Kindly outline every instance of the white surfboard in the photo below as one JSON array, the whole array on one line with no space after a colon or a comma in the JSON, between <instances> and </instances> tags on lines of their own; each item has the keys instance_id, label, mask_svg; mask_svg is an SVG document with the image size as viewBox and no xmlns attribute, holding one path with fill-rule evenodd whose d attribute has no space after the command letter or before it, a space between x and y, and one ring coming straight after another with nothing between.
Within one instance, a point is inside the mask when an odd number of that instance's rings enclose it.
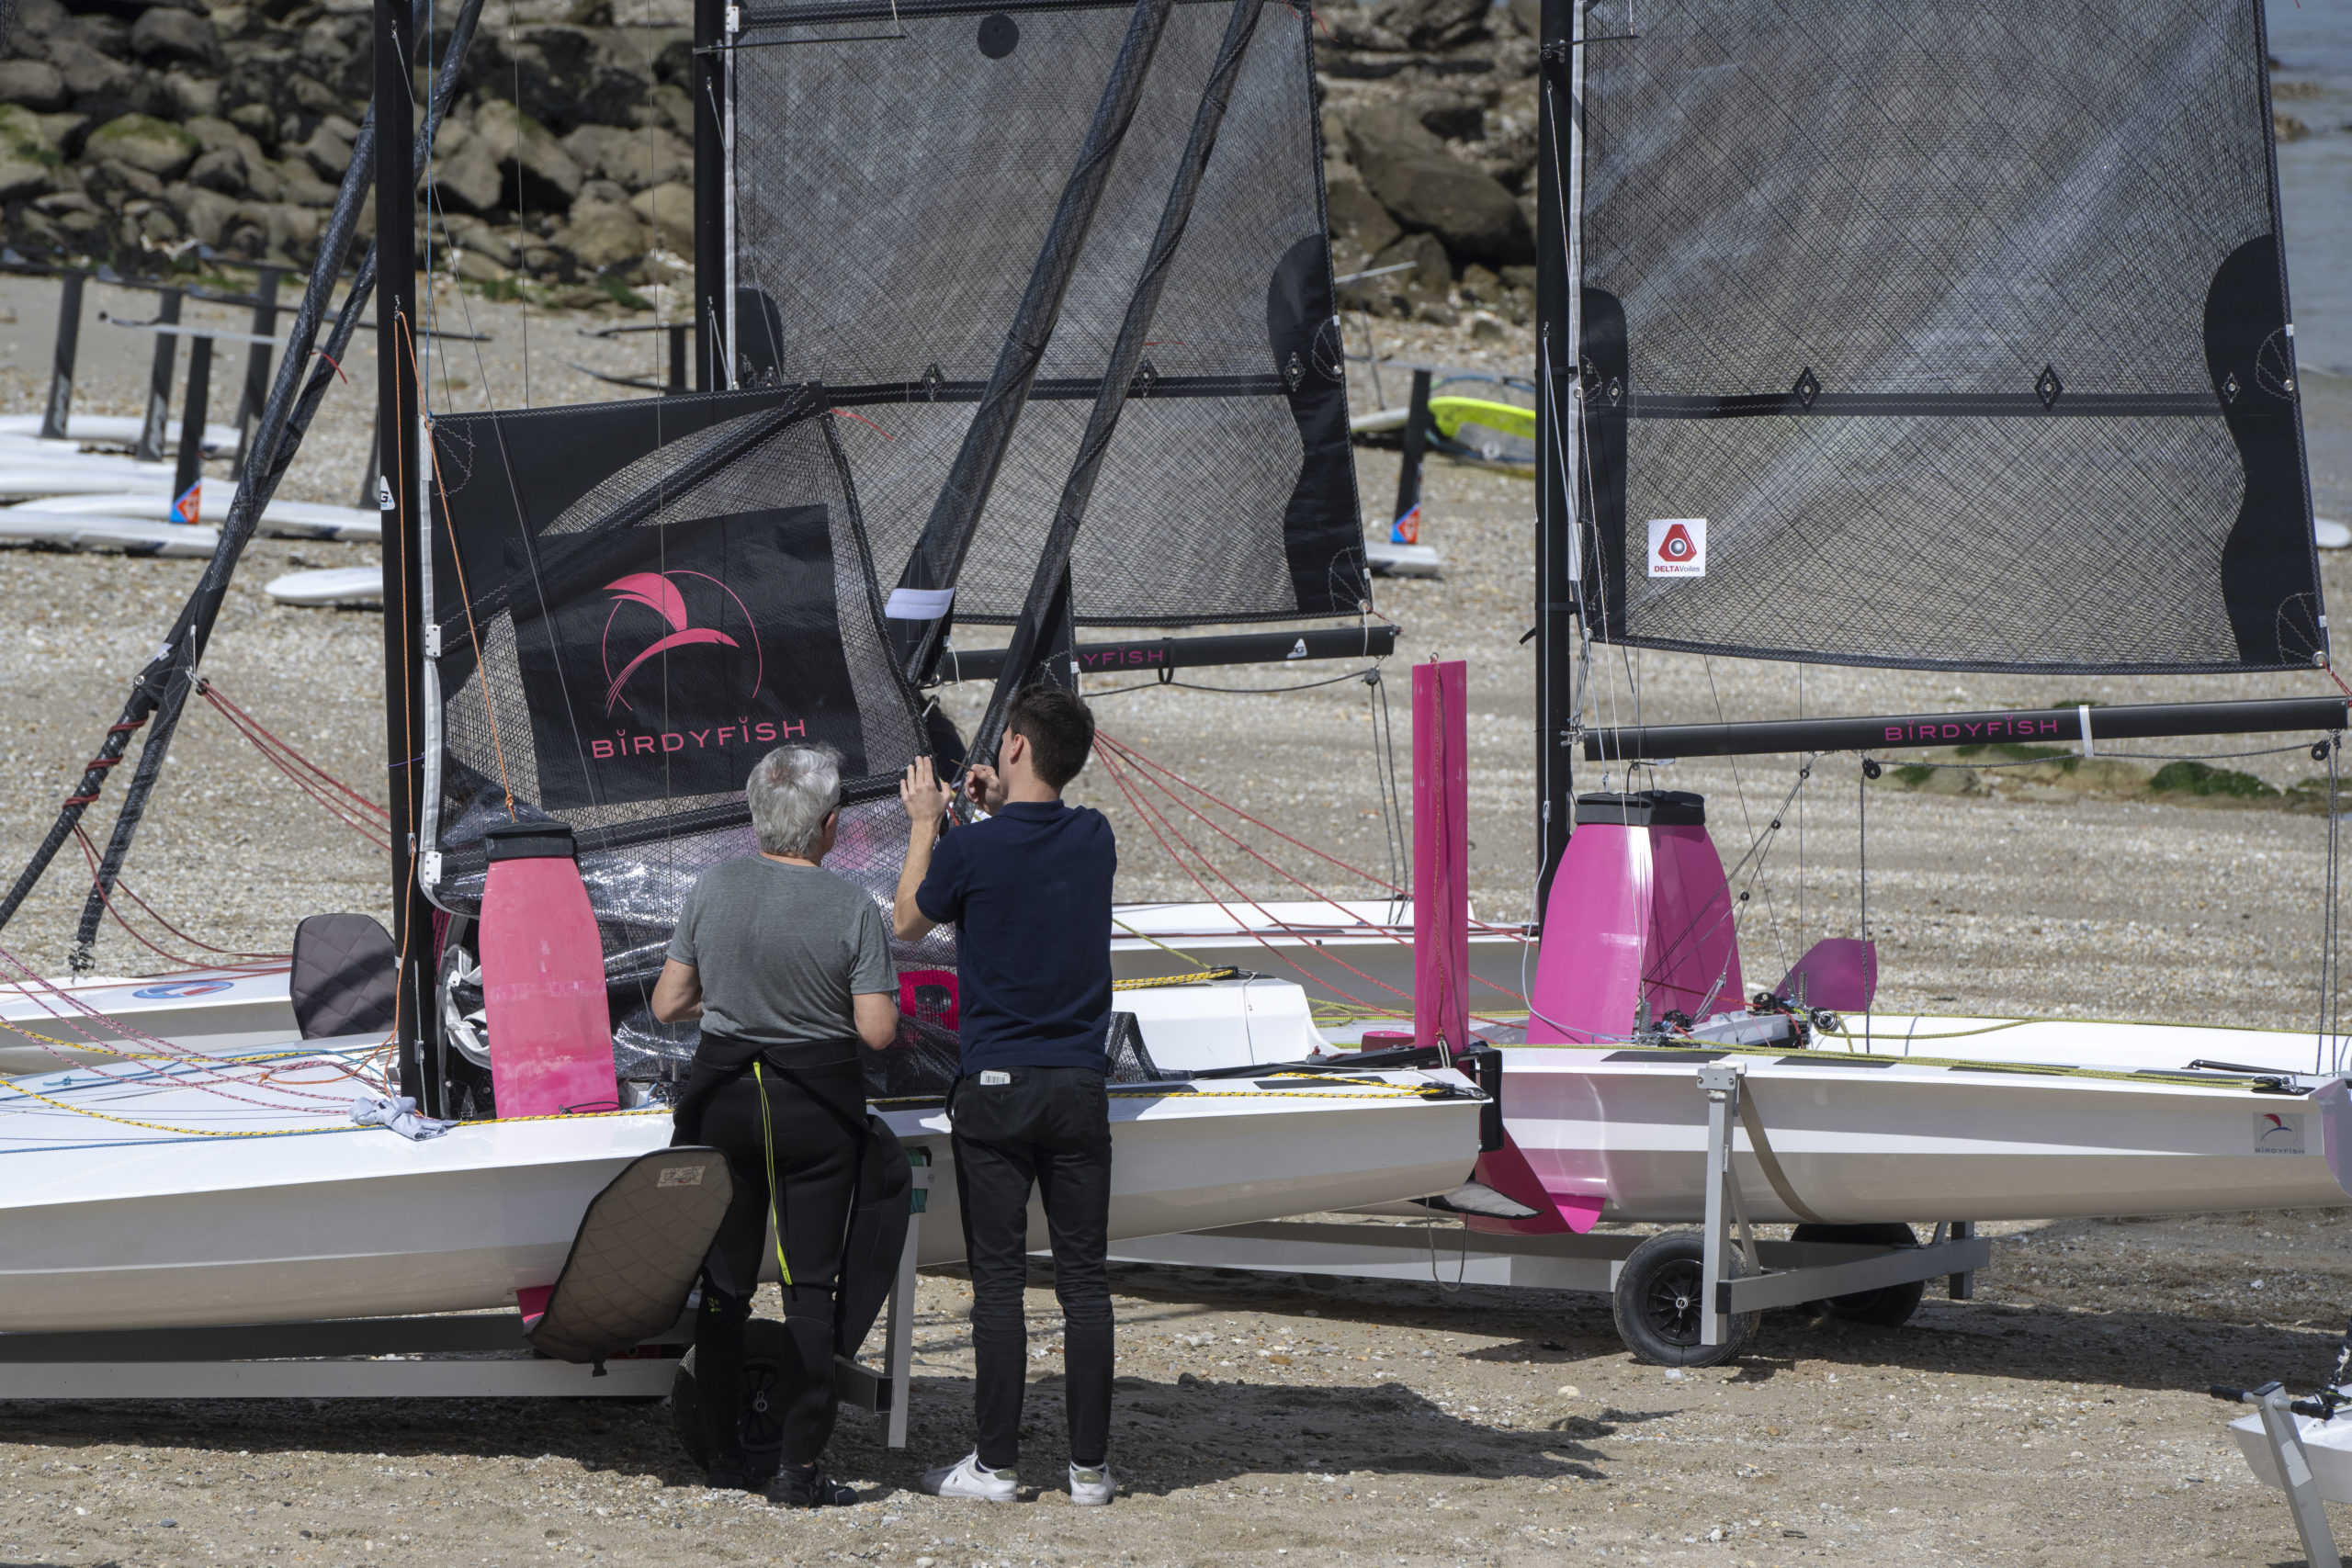
<instances>
[{"instance_id":1,"label":"white surfboard","mask_svg":"<svg viewBox=\"0 0 2352 1568\"><path fill-rule=\"evenodd\" d=\"M217 528L115 516L50 513L28 506L0 507L0 545L42 546L64 549L180 558L209 558L218 545Z\"/></svg>"},{"instance_id":2,"label":"white surfboard","mask_svg":"<svg viewBox=\"0 0 2352 1568\"><path fill-rule=\"evenodd\" d=\"M382 575L379 567L313 570L283 575L267 583L265 591L273 601L290 605L322 607L380 607L382 596Z\"/></svg>"}]
</instances>

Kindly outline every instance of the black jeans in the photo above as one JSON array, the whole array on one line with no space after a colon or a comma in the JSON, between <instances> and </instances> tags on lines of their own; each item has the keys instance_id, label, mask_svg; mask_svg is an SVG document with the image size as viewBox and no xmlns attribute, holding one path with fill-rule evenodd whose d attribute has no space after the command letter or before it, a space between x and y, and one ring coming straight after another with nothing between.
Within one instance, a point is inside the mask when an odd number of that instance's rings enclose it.
<instances>
[{"instance_id":1,"label":"black jeans","mask_svg":"<svg viewBox=\"0 0 2352 1568\"><path fill-rule=\"evenodd\" d=\"M973 1321L979 1462L992 1470L1015 1466L1026 1371L1025 1292L1029 1201L1033 1183L1041 1197L1047 1221L1065 1326L1065 1393L1070 1459L1082 1466L1100 1465L1106 1457L1114 1364L1114 1327L1106 1261L1112 1152L1103 1073L1075 1067L1010 1068L1008 1084L983 1084L976 1074L958 1080L951 1102L962 1224L974 1292Z\"/></svg>"},{"instance_id":2,"label":"black jeans","mask_svg":"<svg viewBox=\"0 0 2352 1568\"><path fill-rule=\"evenodd\" d=\"M783 1428L782 1463L803 1466L819 1459L833 1427L837 1408L832 1369L835 1301L846 1224L854 1194L865 1108L861 1067L854 1063L780 1073L763 1066L757 1080L748 1072L711 1092L700 1111L699 1138L726 1154L735 1192L705 1264L703 1305L695 1325L696 1372L713 1467L745 1465L741 1427L744 1331L767 1244L770 1153L773 1149L777 1226L792 1282L782 1289L787 1335L773 1412Z\"/></svg>"}]
</instances>

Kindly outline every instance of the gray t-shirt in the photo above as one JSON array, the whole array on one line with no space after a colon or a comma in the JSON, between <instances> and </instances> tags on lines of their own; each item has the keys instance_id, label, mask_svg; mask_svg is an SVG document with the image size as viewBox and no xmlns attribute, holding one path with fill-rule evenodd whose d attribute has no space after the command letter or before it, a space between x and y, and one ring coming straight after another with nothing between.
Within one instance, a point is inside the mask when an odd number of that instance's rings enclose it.
<instances>
[{"instance_id":1,"label":"gray t-shirt","mask_svg":"<svg viewBox=\"0 0 2352 1568\"><path fill-rule=\"evenodd\" d=\"M702 874L685 902L667 952L670 958L696 967L703 995L703 1030L765 1045L800 1044L855 1037L852 996L896 992L898 984L881 909L865 891L819 867L786 864L757 854L715 865Z\"/></svg>"}]
</instances>

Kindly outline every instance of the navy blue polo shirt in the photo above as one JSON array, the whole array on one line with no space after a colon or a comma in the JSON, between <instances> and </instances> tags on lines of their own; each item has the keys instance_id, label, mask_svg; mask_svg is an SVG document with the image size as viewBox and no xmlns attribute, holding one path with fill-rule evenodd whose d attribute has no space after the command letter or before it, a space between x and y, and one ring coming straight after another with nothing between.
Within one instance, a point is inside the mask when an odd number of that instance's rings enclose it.
<instances>
[{"instance_id":1,"label":"navy blue polo shirt","mask_svg":"<svg viewBox=\"0 0 2352 1568\"><path fill-rule=\"evenodd\" d=\"M1105 1043L1113 998L1109 947L1116 858L1114 832L1101 812L1057 802L1011 802L991 818L953 829L942 838L914 902L926 919L957 925L958 1014L963 1073L1028 1066L1106 1067Z\"/></svg>"}]
</instances>

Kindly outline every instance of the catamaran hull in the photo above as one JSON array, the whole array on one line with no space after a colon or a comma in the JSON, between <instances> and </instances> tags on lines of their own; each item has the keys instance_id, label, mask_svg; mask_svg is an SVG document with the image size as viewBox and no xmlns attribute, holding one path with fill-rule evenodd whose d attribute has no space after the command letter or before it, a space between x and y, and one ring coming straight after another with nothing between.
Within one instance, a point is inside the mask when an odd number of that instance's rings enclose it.
<instances>
[{"instance_id":1,"label":"catamaran hull","mask_svg":"<svg viewBox=\"0 0 2352 1568\"><path fill-rule=\"evenodd\" d=\"M1735 1135L1734 1168L1747 1211L1756 1222L2018 1220L2333 1205L2348 1201L2335 1168L2352 1151L2352 1111L2341 1081L2309 1095L2258 1093L2245 1088L1895 1064L1881 1066L1778 1057L1538 1045L1505 1051L1505 1126L1538 1181L1569 1211L1625 1222L1685 1223L1704 1217L1708 1100L1696 1083L1696 1067L1710 1059L1747 1066L1743 1088L1781 1177L1776 1185L1747 1131Z\"/></svg>"},{"instance_id":2,"label":"catamaran hull","mask_svg":"<svg viewBox=\"0 0 2352 1568\"><path fill-rule=\"evenodd\" d=\"M553 1282L588 1201L628 1160L668 1143L669 1115L649 1112L471 1125L419 1145L376 1129L58 1148L15 1155L0 1201L0 1330L131 1329L482 1309L511 1303L519 1288ZM1235 1083L1223 1094L1114 1099L1113 1238L1235 1224L1445 1190L1463 1180L1478 1148L1478 1101L1395 1097L1354 1100L1268 1092ZM931 1150L935 1181L920 1232L923 1263L954 1262L963 1251L946 1121L936 1110L886 1113L907 1145ZM1033 1212L1032 1245L1046 1245L1041 1214Z\"/></svg>"}]
</instances>

